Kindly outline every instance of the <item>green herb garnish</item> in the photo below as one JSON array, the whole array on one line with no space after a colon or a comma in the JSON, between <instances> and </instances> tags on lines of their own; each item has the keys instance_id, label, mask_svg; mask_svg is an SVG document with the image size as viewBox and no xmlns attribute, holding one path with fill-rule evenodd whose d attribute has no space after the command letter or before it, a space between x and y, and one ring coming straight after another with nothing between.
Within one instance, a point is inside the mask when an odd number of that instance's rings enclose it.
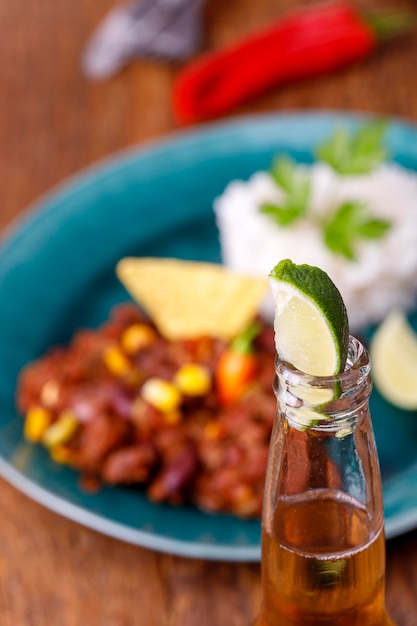
<instances>
[{"instance_id":1,"label":"green herb garnish","mask_svg":"<svg viewBox=\"0 0 417 626\"><path fill-rule=\"evenodd\" d=\"M387 125L385 121L378 121L362 126L355 134L349 134L346 129L340 129L335 132L331 138L320 146L317 150L317 156L318 160L328 163L334 170L341 174L365 174L370 172L388 157L388 153L383 143Z\"/></svg>"},{"instance_id":2,"label":"green herb garnish","mask_svg":"<svg viewBox=\"0 0 417 626\"><path fill-rule=\"evenodd\" d=\"M282 205L267 203L261 204L260 211L268 216L280 225L288 225L292 223L302 216L306 214L310 192L310 180L307 174L297 166L293 160L287 157L282 157L275 160L271 169L270 173L273 179L285 194L285 199Z\"/></svg>"},{"instance_id":3,"label":"green herb garnish","mask_svg":"<svg viewBox=\"0 0 417 626\"><path fill-rule=\"evenodd\" d=\"M324 226L324 241L327 247L334 252L350 260L355 260L356 256L355 246L360 239L377 239L383 237L389 229L391 224L385 220L370 217L367 206L361 203L347 202L339 207Z\"/></svg>"},{"instance_id":4,"label":"green herb garnish","mask_svg":"<svg viewBox=\"0 0 417 626\"><path fill-rule=\"evenodd\" d=\"M354 133L350 133L345 129L338 129L333 136L316 150L317 159L328 164L340 174L356 175L369 173L379 164L388 158L388 154L383 142L387 125L383 120L364 125ZM356 260L356 248L359 241L365 239L378 239L383 237L391 226L390 222L372 217L368 207L362 203L349 201L336 208L324 223L319 222L325 245L333 252L350 260ZM259 210L281 226L288 226L300 218L307 215L311 189L311 179L305 168L298 166L290 157L282 156L274 161L269 174L284 193L284 200L281 204L265 203L260 206ZM318 220L312 216L312 222Z\"/></svg>"}]
</instances>

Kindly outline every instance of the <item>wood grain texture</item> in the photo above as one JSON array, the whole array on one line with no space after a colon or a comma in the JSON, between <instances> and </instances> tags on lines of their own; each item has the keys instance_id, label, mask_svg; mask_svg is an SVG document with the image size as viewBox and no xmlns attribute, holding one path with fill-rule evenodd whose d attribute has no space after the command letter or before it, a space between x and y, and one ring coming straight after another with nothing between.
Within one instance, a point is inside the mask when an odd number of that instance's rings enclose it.
<instances>
[{"instance_id":1,"label":"wood grain texture","mask_svg":"<svg viewBox=\"0 0 417 626\"><path fill-rule=\"evenodd\" d=\"M0 162L2 185L0 229L4 228L41 194L81 168L117 150L163 136L177 129L170 107L171 87L179 65L140 59L112 80L94 84L83 78L79 68L80 55L88 35L113 4L110 0L0 0L0 88ZM248 626L257 613L260 589L259 566L255 564L213 563L170 556L127 545L84 528L45 509L0 480L0 626L138 626ZM271 92L232 114L294 110L331 109L362 111L403 117L417 122L416 34L383 48L367 60L334 74ZM205 49L214 49L231 42L285 12L289 4L284 0L209 0L205 8ZM387 604L398 626L417 626L417 531L387 543ZM382 0L358 0L357 7L368 9L384 6ZM391 1L391 5L415 10L415 0ZM312 1L292 0L291 7L310 5Z\"/></svg>"}]
</instances>

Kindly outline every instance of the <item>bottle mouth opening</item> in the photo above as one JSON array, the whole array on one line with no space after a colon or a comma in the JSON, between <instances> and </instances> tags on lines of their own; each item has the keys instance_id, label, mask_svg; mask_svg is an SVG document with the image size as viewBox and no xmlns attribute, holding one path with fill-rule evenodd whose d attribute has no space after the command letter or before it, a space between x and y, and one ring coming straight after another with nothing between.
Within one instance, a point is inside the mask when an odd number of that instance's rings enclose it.
<instances>
[{"instance_id":1,"label":"bottle mouth opening","mask_svg":"<svg viewBox=\"0 0 417 626\"><path fill-rule=\"evenodd\" d=\"M364 345L355 337L349 336L348 354L346 364L344 371L339 374L330 376L317 376L305 373L299 370L287 362L280 359L277 354L275 358L275 371L278 376L283 377L287 382L296 381L302 382L307 385L321 386L325 387L334 385L336 383L343 384L344 388L349 386L356 387L364 379L369 375L371 366L368 352Z\"/></svg>"},{"instance_id":2,"label":"bottle mouth opening","mask_svg":"<svg viewBox=\"0 0 417 626\"><path fill-rule=\"evenodd\" d=\"M335 376L313 376L302 372L276 357L275 363L276 371L273 387L281 411L292 425L299 429L342 430L349 431L357 421L361 409L368 400L371 389L370 368L370 362L368 352L361 342L350 335L347 361L345 371Z\"/></svg>"}]
</instances>

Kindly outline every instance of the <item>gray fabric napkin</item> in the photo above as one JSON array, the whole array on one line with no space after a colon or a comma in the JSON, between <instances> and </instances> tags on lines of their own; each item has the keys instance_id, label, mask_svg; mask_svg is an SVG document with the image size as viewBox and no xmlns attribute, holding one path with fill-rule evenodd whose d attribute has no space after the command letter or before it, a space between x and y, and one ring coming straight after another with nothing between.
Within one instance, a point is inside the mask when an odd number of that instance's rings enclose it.
<instances>
[{"instance_id":1,"label":"gray fabric napkin","mask_svg":"<svg viewBox=\"0 0 417 626\"><path fill-rule=\"evenodd\" d=\"M202 7L205 0L141 0L116 6L104 19L90 39L82 55L81 64L84 74L90 78L99 80L108 78L117 72L134 58L152 56L173 60L182 60L197 52L201 45L203 33Z\"/></svg>"}]
</instances>

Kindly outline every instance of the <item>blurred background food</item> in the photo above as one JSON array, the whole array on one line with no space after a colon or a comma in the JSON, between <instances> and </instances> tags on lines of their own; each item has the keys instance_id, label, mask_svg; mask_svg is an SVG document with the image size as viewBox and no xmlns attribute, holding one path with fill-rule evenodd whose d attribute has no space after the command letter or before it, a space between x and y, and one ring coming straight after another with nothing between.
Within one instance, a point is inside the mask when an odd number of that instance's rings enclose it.
<instances>
[{"instance_id":1,"label":"blurred background food","mask_svg":"<svg viewBox=\"0 0 417 626\"><path fill-rule=\"evenodd\" d=\"M0 218L2 226L34 199L67 176L94 161L119 149L162 136L178 127L171 106L173 84L178 74L197 54L182 62L139 57L111 79L98 82L87 79L81 70L81 61L89 38L116 3L110 0L80 2L58 1L52 10L49 1L24 3L24 15L20 3L1 3L3 34L2 40L4 93L1 133L3 152L2 162L5 179L9 181ZM392 41L378 49L374 54L339 71L293 84L283 89L273 89L221 117L239 114L292 110L333 109L348 111L366 111L378 114L400 116L412 119L416 117L413 76L416 39L412 34ZM201 53L220 49L233 44L287 14L288 3L240 0L225 4L219 0L208 0L201 8L203 23ZM385 9L386 2L369 0L355 3L362 12ZM391 4L400 11L414 11L415 5L412 0L397 0ZM291 9L311 7L312 1L298 0L291 3Z\"/></svg>"},{"instance_id":2,"label":"blurred background food","mask_svg":"<svg viewBox=\"0 0 417 626\"><path fill-rule=\"evenodd\" d=\"M377 121L364 121L357 131L349 131L339 126L330 137L323 137L319 145L313 147L313 163L296 163L285 154L277 156L268 171L255 172L248 181L232 180L214 204L220 236L223 262L233 270L261 276L267 275L276 258L290 258L299 263L307 263L325 269L341 291L349 314L351 333L357 333L371 325L381 322L390 311L396 309L408 312L415 307L417 296L417 249L415 245L415 233L417 229L417 174L391 161L386 141L387 127ZM270 297L264 300L263 312L270 320L273 316L273 305Z\"/></svg>"}]
</instances>

